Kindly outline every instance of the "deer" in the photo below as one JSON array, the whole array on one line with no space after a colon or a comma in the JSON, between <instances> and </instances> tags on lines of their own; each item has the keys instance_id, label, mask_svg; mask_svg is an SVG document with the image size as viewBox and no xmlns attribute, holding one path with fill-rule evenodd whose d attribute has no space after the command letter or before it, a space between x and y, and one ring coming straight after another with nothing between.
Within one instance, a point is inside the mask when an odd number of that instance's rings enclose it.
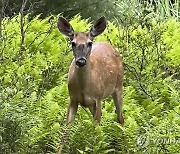
<instances>
[{"instance_id":1,"label":"deer","mask_svg":"<svg viewBox=\"0 0 180 154\"><path fill-rule=\"evenodd\" d=\"M69 68L68 77L68 89L70 100L67 112L66 124L68 125L74 121L77 110L79 105L89 109L94 119L98 123L100 123L102 111L101 106L101 101L111 96L112 96L116 109L117 119L120 124L124 124L124 120L122 112L123 104L123 80L124 72L122 58L119 53L110 43L104 42L93 42L94 38L103 33L106 28L107 22L104 16L98 19L92 26L89 32L75 32L72 26L65 18L60 16L57 22L57 26L60 32L69 38L71 44L74 57L71 64Z\"/></svg>"}]
</instances>

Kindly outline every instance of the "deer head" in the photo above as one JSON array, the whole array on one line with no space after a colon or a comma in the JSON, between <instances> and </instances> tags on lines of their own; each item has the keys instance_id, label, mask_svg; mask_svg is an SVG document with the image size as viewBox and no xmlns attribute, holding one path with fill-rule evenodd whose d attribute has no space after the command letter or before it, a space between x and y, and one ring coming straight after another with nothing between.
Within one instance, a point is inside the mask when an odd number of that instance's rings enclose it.
<instances>
[{"instance_id":1,"label":"deer head","mask_svg":"<svg viewBox=\"0 0 180 154\"><path fill-rule=\"evenodd\" d=\"M73 53L75 58L76 64L79 68L85 66L87 62L88 58L91 53L91 52L93 41L94 38L99 35L105 30L106 26L106 21L105 17L102 17L95 22L91 28L90 32L75 32L73 28L69 22L65 19L62 17L60 17L59 16L57 25L60 32L68 37L69 37L70 41L71 41Z\"/></svg>"}]
</instances>

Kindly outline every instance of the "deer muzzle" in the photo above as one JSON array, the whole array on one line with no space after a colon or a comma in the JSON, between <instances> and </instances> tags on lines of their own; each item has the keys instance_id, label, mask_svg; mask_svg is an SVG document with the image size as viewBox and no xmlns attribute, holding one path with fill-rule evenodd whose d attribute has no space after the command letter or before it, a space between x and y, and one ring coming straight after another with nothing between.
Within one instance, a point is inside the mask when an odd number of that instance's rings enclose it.
<instances>
[{"instance_id":1,"label":"deer muzzle","mask_svg":"<svg viewBox=\"0 0 180 154\"><path fill-rule=\"evenodd\" d=\"M86 65L86 58L82 57L80 59L79 57L76 61L76 65L79 67L82 67Z\"/></svg>"}]
</instances>

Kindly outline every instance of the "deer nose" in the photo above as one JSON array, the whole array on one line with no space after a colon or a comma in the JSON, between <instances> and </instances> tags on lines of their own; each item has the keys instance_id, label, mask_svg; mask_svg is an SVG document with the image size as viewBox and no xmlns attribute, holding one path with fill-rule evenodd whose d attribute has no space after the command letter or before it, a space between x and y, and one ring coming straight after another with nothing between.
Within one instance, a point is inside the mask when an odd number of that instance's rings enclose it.
<instances>
[{"instance_id":1,"label":"deer nose","mask_svg":"<svg viewBox=\"0 0 180 154\"><path fill-rule=\"evenodd\" d=\"M82 67L86 65L86 59L84 58L79 58L76 60L76 64L78 67Z\"/></svg>"}]
</instances>

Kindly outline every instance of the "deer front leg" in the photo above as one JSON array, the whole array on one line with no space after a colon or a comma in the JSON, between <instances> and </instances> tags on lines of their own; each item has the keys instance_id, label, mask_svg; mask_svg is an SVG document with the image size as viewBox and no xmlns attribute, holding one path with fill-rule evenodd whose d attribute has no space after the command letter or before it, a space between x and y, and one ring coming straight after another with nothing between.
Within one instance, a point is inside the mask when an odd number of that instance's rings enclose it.
<instances>
[{"instance_id":1,"label":"deer front leg","mask_svg":"<svg viewBox=\"0 0 180 154\"><path fill-rule=\"evenodd\" d=\"M78 107L78 103L72 100L71 99L68 107L67 115L66 124L68 124L72 122L73 120L74 122L75 117Z\"/></svg>"},{"instance_id":2,"label":"deer front leg","mask_svg":"<svg viewBox=\"0 0 180 154\"><path fill-rule=\"evenodd\" d=\"M89 109L91 113L93 116L93 118L95 118L96 110L96 103L94 101L93 105L89 106Z\"/></svg>"},{"instance_id":3,"label":"deer front leg","mask_svg":"<svg viewBox=\"0 0 180 154\"><path fill-rule=\"evenodd\" d=\"M99 124L101 120L101 101L96 101L96 105L95 116L94 115L95 121L96 119Z\"/></svg>"}]
</instances>

